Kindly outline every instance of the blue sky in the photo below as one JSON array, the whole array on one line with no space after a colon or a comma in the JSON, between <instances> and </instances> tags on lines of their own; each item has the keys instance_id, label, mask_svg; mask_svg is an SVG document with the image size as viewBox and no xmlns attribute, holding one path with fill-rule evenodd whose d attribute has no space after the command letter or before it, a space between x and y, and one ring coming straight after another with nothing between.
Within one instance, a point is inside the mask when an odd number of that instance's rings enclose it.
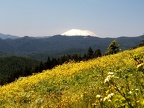
<instances>
[{"instance_id":1,"label":"blue sky","mask_svg":"<svg viewBox=\"0 0 144 108\"><path fill-rule=\"evenodd\" d=\"M93 31L96 34L100 37L108 37L131 36L138 36L143 34L144 32L144 0L0 0L0 33L9 34L20 36L26 36L24 35L35 36L46 36L60 34L68 30L73 29L84 29Z\"/></svg>"}]
</instances>

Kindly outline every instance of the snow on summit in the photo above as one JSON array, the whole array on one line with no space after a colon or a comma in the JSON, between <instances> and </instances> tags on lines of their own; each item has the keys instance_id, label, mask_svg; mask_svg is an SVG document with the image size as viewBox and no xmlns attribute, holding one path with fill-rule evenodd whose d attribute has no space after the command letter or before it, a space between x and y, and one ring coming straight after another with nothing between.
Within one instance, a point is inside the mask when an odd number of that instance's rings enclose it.
<instances>
[{"instance_id":1,"label":"snow on summit","mask_svg":"<svg viewBox=\"0 0 144 108\"><path fill-rule=\"evenodd\" d=\"M91 31L87 30L73 29L72 29L68 31L63 33L63 34L60 35L71 36L98 36L96 34Z\"/></svg>"}]
</instances>

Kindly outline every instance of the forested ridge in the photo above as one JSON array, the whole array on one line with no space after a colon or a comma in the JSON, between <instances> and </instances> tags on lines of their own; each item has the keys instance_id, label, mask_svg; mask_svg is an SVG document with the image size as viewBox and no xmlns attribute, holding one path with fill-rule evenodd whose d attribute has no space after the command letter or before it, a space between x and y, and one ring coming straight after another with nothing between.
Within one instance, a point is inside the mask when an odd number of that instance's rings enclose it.
<instances>
[{"instance_id":1,"label":"forested ridge","mask_svg":"<svg viewBox=\"0 0 144 108\"><path fill-rule=\"evenodd\" d=\"M86 53L87 49L90 47L95 50L96 49L101 49L101 52L104 53L107 47L111 41L116 40L117 40L118 43L121 44L121 48L124 50L129 49L137 45L143 38L142 37L144 36L131 37L127 37L109 38L104 38L88 36L87 37L81 36L66 36L56 35L56 36L40 38L31 37L27 36L19 38L13 39L0 39L0 57L6 55L12 55L21 56L33 59L40 60L46 60L48 56L53 57L59 57L64 55L65 54L82 54Z\"/></svg>"},{"instance_id":2,"label":"forested ridge","mask_svg":"<svg viewBox=\"0 0 144 108\"><path fill-rule=\"evenodd\" d=\"M31 75L35 70L35 67L39 65L39 62L35 60L31 60L23 57L11 56L12 57L8 57L0 58L0 85L3 84L5 84L13 81L17 79L18 77L23 76Z\"/></svg>"}]
</instances>

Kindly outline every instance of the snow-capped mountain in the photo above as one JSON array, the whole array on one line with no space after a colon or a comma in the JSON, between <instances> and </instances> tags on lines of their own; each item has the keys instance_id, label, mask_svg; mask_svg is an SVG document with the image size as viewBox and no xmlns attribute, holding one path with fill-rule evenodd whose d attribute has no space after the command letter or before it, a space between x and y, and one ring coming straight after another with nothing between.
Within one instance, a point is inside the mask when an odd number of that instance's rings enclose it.
<instances>
[{"instance_id":1,"label":"snow-capped mountain","mask_svg":"<svg viewBox=\"0 0 144 108\"><path fill-rule=\"evenodd\" d=\"M98 36L96 34L91 31L87 30L73 29L72 29L68 31L63 33L63 34L60 35L71 36Z\"/></svg>"}]
</instances>

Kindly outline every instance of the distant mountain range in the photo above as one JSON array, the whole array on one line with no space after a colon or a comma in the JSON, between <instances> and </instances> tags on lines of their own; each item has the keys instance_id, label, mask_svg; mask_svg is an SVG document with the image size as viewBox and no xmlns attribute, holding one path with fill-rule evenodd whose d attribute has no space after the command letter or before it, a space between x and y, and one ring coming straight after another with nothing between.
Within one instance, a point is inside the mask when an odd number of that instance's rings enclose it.
<instances>
[{"instance_id":1,"label":"distant mountain range","mask_svg":"<svg viewBox=\"0 0 144 108\"><path fill-rule=\"evenodd\" d=\"M46 60L47 58L47 56L53 57L60 56L66 54L72 54L76 53L81 54L86 53L89 47L90 47L94 50L98 49L99 48L104 53L111 42L112 41L116 39L119 44L121 45L123 51L124 50L129 49L136 46L137 45L143 40L143 36L132 37L128 37L110 38L103 38L88 36L69 36L55 35L57 36L39 38L24 36L26 37L20 37L8 35L4 38L0 39L0 56L4 56L13 55L23 56L35 59L42 60ZM0 35L1 37L3 36L1 35Z\"/></svg>"},{"instance_id":2,"label":"distant mountain range","mask_svg":"<svg viewBox=\"0 0 144 108\"><path fill-rule=\"evenodd\" d=\"M6 34L4 34L0 33L0 38L3 39L15 39L20 37L12 35Z\"/></svg>"}]
</instances>

